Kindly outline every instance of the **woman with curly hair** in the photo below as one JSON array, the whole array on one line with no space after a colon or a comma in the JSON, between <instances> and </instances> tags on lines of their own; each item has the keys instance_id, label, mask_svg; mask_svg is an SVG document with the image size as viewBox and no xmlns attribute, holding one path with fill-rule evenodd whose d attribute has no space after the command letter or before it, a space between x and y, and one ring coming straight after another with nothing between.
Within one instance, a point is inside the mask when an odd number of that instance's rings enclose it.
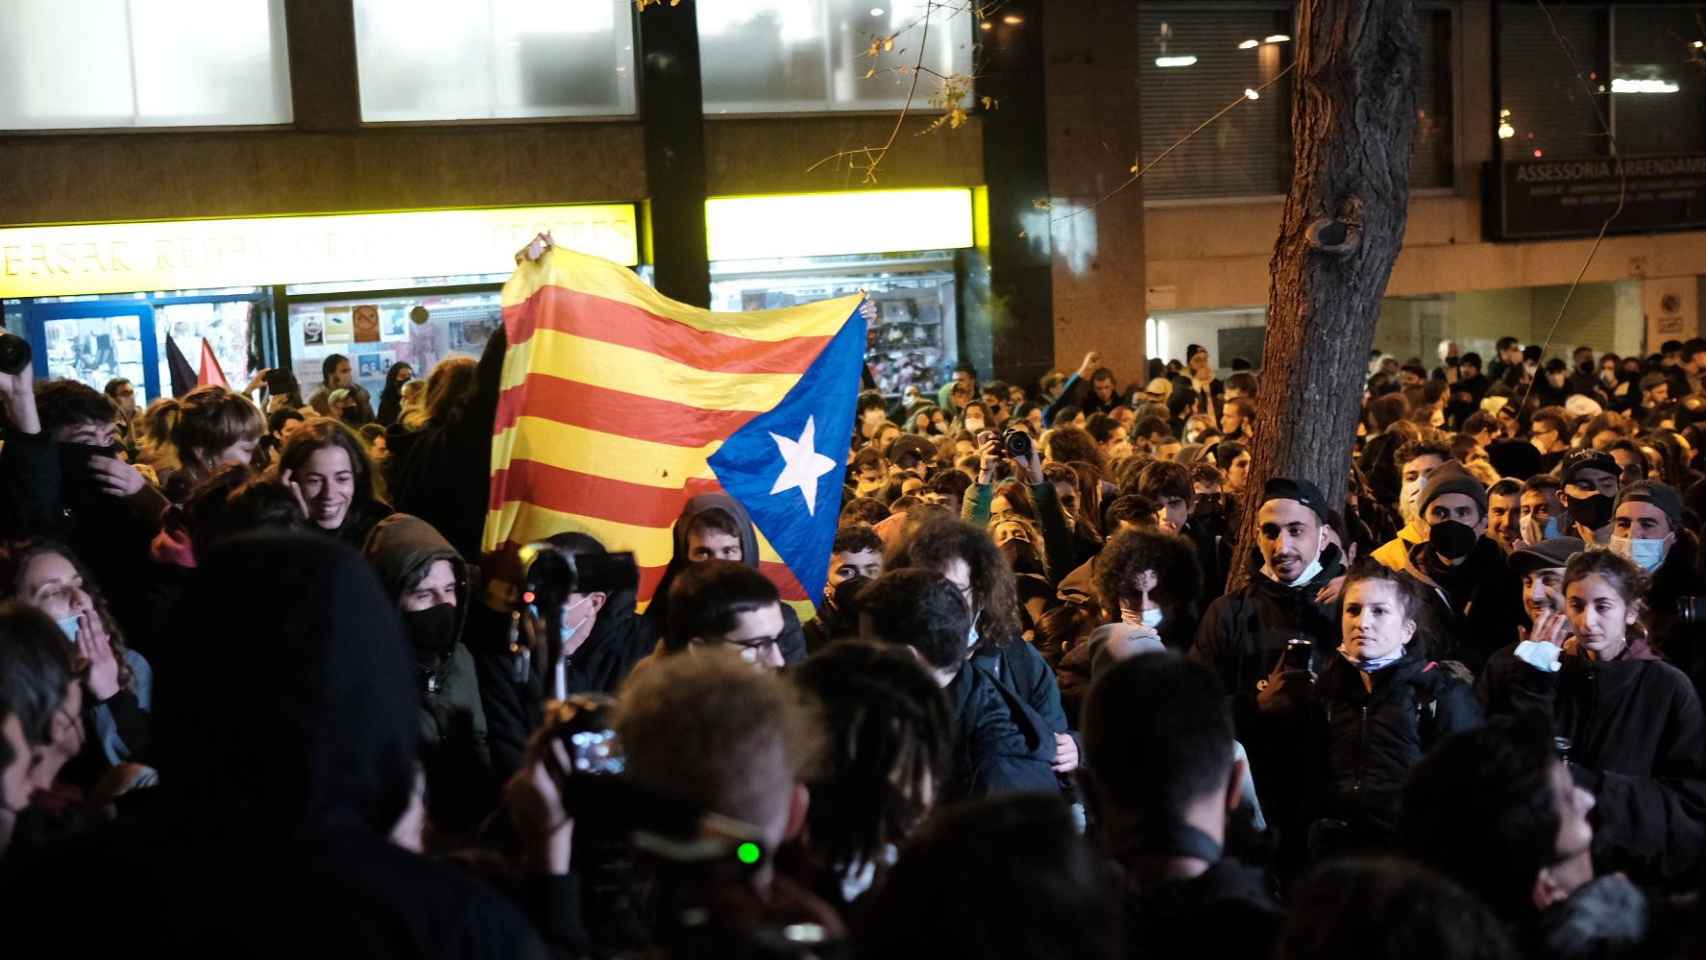
<instances>
[{"instance_id":1,"label":"woman with curly hair","mask_svg":"<svg viewBox=\"0 0 1706 960\"><path fill-rule=\"evenodd\" d=\"M82 712L87 734L83 751L62 770L62 779L89 789L109 767L138 757L148 748L148 713L152 705L152 670L147 660L127 646L95 582L68 547L39 538L14 545L0 553L0 588L4 597L47 614L63 632L85 692Z\"/></svg>"},{"instance_id":2,"label":"woman with curly hair","mask_svg":"<svg viewBox=\"0 0 1706 960\"><path fill-rule=\"evenodd\" d=\"M972 629L967 641L968 654L1017 697L1016 707L1029 711L1036 727L1053 733L1055 740L1054 770L1065 774L1077 768L1079 747L1071 736L1052 669L1021 635L1021 617L1014 573L988 533L967 522L936 513L910 525L892 547L883 568L890 571L916 566L939 574L957 587L972 613Z\"/></svg>"}]
</instances>

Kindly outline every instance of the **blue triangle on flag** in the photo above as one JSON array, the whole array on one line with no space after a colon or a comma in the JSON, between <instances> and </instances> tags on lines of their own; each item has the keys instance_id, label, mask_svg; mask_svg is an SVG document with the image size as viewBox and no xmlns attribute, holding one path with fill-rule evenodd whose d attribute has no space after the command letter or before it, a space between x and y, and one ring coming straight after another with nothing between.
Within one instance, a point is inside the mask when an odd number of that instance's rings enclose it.
<instances>
[{"instance_id":1,"label":"blue triangle on flag","mask_svg":"<svg viewBox=\"0 0 1706 960\"><path fill-rule=\"evenodd\" d=\"M866 323L857 308L781 402L734 433L708 461L724 490L743 504L756 524L816 604L822 602L829 558L839 519L849 447L866 346Z\"/></svg>"}]
</instances>

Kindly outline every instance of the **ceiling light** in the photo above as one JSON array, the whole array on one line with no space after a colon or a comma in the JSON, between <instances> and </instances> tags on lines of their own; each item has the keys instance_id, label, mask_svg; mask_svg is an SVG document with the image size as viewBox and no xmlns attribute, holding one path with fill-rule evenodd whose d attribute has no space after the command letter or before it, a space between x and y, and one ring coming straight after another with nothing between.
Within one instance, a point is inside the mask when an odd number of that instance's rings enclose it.
<instances>
[{"instance_id":1,"label":"ceiling light","mask_svg":"<svg viewBox=\"0 0 1706 960\"><path fill-rule=\"evenodd\" d=\"M1024 17L1018 14L1008 14L1003 17L1003 22L1008 25L1018 25L1024 23Z\"/></svg>"},{"instance_id":2,"label":"ceiling light","mask_svg":"<svg viewBox=\"0 0 1706 960\"><path fill-rule=\"evenodd\" d=\"M875 7L870 10L870 16L874 18L881 17L887 12L883 8Z\"/></svg>"},{"instance_id":3,"label":"ceiling light","mask_svg":"<svg viewBox=\"0 0 1706 960\"><path fill-rule=\"evenodd\" d=\"M1160 68L1178 68L1191 66L1197 63L1197 58L1193 55L1183 55L1179 56L1163 56L1155 58L1155 65Z\"/></svg>"},{"instance_id":4,"label":"ceiling light","mask_svg":"<svg viewBox=\"0 0 1706 960\"><path fill-rule=\"evenodd\" d=\"M1498 128L1498 135L1500 139L1512 139L1515 135L1515 128L1507 121L1501 122Z\"/></svg>"},{"instance_id":5,"label":"ceiling light","mask_svg":"<svg viewBox=\"0 0 1706 960\"><path fill-rule=\"evenodd\" d=\"M1260 42L1252 38L1244 41L1238 45L1238 49L1243 50L1252 49L1258 46Z\"/></svg>"},{"instance_id":6,"label":"ceiling light","mask_svg":"<svg viewBox=\"0 0 1706 960\"><path fill-rule=\"evenodd\" d=\"M1611 92L1615 94L1619 93L1630 94L1644 93L1667 94L1679 92L1680 87L1677 83L1661 79L1645 78L1640 79L1632 78L1614 78L1611 85Z\"/></svg>"},{"instance_id":7,"label":"ceiling light","mask_svg":"<svg viewBox=\"0 0 1706 960\"><path fill-rule=\"evenodd\" d=\"M1259 99L1260 93L1256 90L1252 88L1246 88L1244 94L1246 98L1253 101Z\"/></svg>"},{"instance_id":8,"label":"ceiling light","mask_svg":"<svg viewBox=\"0 0 1706 960\"><path fill-rule=\"evenodd\" d=\"M1289 35L1279 34L1272 34L1263 39L1265 43L1279 43L1288 42L1292 39Z\"/></svg>"},{"instance_id":9,"label":"ceiling light","mask_svg":"<svg viewBox=\"0 0 1706 960\"><path fill-rule=\"evenodd\" d=\"M981 30L988 31L993 29L993 26L989 21L985 21L979 24Z\"/></svg>"}]
</instances>

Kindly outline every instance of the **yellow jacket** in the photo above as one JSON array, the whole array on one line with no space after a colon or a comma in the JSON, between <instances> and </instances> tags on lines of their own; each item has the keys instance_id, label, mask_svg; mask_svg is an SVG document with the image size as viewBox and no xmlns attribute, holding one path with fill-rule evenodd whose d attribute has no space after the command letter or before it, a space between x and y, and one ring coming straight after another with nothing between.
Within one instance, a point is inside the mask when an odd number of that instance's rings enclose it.
<instances>
[{"instance_id":1,"label":"yellow jacket","mask_svg":"<svg viewBox=\"0 0 1706 960\"><path fill-rule=\"evenodd\" d=\"M1427 528L1421 525L1420 519L1410 521L1399 533L1396 538L1384 544L1372 553L1372 557L1384 566L1395 571L1402 571L1407 566L1410 547L1429 538Z\"/></svg>"}]
</instances>

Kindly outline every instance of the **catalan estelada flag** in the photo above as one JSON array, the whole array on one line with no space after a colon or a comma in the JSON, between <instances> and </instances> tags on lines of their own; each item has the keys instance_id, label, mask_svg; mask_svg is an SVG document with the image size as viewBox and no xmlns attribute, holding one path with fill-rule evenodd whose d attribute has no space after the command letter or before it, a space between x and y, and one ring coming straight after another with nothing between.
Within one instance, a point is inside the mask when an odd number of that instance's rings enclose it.
<instances>
[{"instance_id":1,"label":"catalan estelada flag","mask_svg":"<svg viewBox=\"0 0 1706 960\"><path fill-rule=\"evenodd\" d=\"M640 602L649 601L673 553L672 525L691 496L725 492L745 506L757 529L760 567L805 617L805 603L820 601L839 511L866 341L859 295L764 312L716 313L669 300L617 264L555 247L534 262L522 261L503 291L503 321L508 341L491 456L491 495L482 544L500 578L510 579L519 546L565 531L588 532L611 550L634 550L640 566Z\"/></svg>"}]
</instances>

